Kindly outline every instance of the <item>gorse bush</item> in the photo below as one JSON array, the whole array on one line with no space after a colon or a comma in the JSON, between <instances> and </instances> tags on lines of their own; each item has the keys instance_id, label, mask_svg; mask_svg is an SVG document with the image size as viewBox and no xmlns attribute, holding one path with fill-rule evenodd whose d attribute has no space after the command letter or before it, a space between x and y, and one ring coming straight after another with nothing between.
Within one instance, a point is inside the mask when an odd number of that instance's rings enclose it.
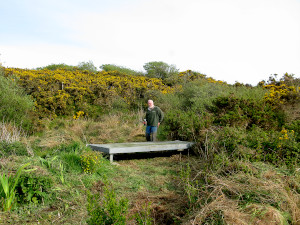
<instances>
[{"instance_id":1,"label":"gorse bush","mask_svg":"<svg viewBox=\"0 0 300 225\"><path fill-rule=\"evenodd\" d=\"M271 105L267 104L262 101L256 101L244 99L237 98L233 96L226 96L224 97L218 97L213 100L213 105L210 109L215 115L214 123L224 126L227 125L232 126L236 126L248 128L252 127L254 125L269 129L271 128L276 129L280 128L285 122L285 117L282 111L278 110L274 111Z\"/></svg>"},{"instance_id":2,"label":"gorse bush","mask_svg":"<svg viewBox=\"0 0 300 225\"><path fill-rule=\"evenodd\" d=\"M276 164L286 164L293 167L299 163L299 123L297 121L289 121L284 108L289 105L294 106L297 92L295 87L288 87L282 84L275 87L279 90L283 90L277 95L274 94L274 84L264 87L229 86L219 82L211 83L207 79L202 78L182 85L182 87L175 92L167 95L159 96L158 102L162 101L162 106L169 110L165 114L165 118L163 124L159 133L162 138L176 140L187 140L197 142L196 152L205 149L206 136L205 132L209 130L214 132L214 136L217 141L214 145L214 148L225 151L232 158L242 158L254 161L264 161ZM275 103L275 99L282 99L282 102ZM297 118L295 109L294 114L292 118ZM283 135L282 132L288 132Z\"/></svg>"},{"instance_id":3,"label":"gorse bush","mask_svg":"<svg viewBox=\"0 0 300 225\"><path fill-rule=\"evenodd\" d=\"M87 152L83 152L85 153L81 154L80 159L82 168L85 173L89 173L91 174L95 172L96 172L97 168L98 170L101 164L101 160L102 156L101 153L94 151L89 151Z\"/></svg>"},{"instance_id":4,"label":"gorse bush","mask_svg":"<svg viewBox=\"0 0 300 225\"><path fill-rule=\"evenodd\" d=\"M96 107L100 107L111 108L113 101L116 97L122 98L125 103L129 105L136 105L138 100L149 90L156 90L163 93L171 93L174 89L164 84L161 79L153 78L147 78L143 76L136 76L123 74L117 71L111 71L107 72L103 71L95 73L80 70L70 71L60 69L53 71L45 69L43 70L27 70L7 68L5 71L5 76L10 77L15 76L19 78L18 83L25 89L26 93L32 96L35 101L36 110L39 117L43 117L54 118L61 115L74 115L75 112L82 111L91 117L95 114L91 111Z\"/></svg>"},{"instance_id":5,"label":"gorse bush","mask_svg":"<svg viewBox=\"0 0 300 225\"><path fill-rule=\"evenodd\" d=\"M245 145L252 149L255 149L255 155L250 159L253 161L265 161L270 162L274 164L285 164L292 167L297 165L300 161L300 145L298 141L296 141L295 134L294 130L287 130L284 128L280 131L268 130L270 131L263 130L259 128L255 127L250 131L247 134L246 144Z\"/></svg>"},{"instance_id":6,"label":"gorse bush","mask_svg":"<svg viewBox=\"0 0 300 225\"><path fill-rule=\"evenodd\" d=\"M283 128L281 131L267 130L258 127L254 127L249 130L243 128L226 126L219 130L214 133L217 138L217 148L223 150L229 155L231 159L243 159L248 160L253 162L258 161L262 161L271 163L277 165L281 165L283 164L292 167L296 166L300 161L300 150L300 144L296 141L295 136L295 132L292 130L287 130Z\"/></svg>"},{"instance_id":7,"label":"gorse bush","mask_svg":"<svg viewBox=\"0 0 300 225\"><path fill-rule=\"evenodd\" d=\"M162 128L161 135L168 139L177 140L191 140L193 141L198 140L202 137L203 129L207 128L211 123L209 115L203 114L201 115L194 111L190 111L186 112L178 110L173 110L166 113L164 120L164 125Z\"/></svg>"}]
</instances>

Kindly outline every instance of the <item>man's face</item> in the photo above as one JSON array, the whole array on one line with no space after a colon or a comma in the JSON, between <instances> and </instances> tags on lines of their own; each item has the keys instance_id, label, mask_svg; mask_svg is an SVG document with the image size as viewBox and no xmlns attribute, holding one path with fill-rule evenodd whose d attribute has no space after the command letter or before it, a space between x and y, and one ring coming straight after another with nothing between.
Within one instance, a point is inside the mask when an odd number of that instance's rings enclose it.
<instances>
[{"instance_id":1,"label":"man's face","mask_svg":"<svg viewBox=\"0 0 300 225\"><path fill-rule=\"evenodd\" d=\"M151 108L152 108L154 104L153 105L153 101L148 101L148 107Z\"/></svg>"}]
</instances>

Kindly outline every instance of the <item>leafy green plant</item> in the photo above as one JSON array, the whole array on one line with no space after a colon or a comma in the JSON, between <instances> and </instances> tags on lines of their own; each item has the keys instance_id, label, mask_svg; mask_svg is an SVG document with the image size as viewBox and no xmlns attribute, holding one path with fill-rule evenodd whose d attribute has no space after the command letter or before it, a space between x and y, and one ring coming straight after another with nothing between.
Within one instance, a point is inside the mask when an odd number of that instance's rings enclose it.
<instances>
[{"instance_id":1,"label":"leafy green plant","mask_svg":"<svg viewBox=\"0 0 300 225\"><path fill-rule=\"evenodd\" d=\"M88 194L88 207L87 205L88 215L91 217L87 220L87 224L117 224L119 225L126 224L126 217L128 209L128 200L124 198L119 199L118 201L116 193L113 188L106 186L104 188L104 194L102 198L99 197L99 195L94 195Z\"/></svg>"},{"instance_id":2,"label":"leafy green plant","mask_svg":"<svg viewBox=\"0 0 300 225\"><path fill-rule=\"evenodd\" d=\"M153 218L151 216L151 204L149 201L149 203L144 206L143 206L142 210L141 210L135 214L135 219L137 224L140 225L152 225L153 223Z\"/></svg>"},{"instance_id":3,"label":"leafy green plant","mask_svg":"<svg viewBox=\"0 0 300 225\"><path fill-rule=\"evenodd\" d=\"M191 178L191 169L189 164L187 164L186 167L182 167L180 171L180 178L182 182L184 190L184 192L186 195L188 199L189 206L190 208L194 207L196 203L199 198L199 185L197 180L195 181L194 182Z\"/></svg>"},{"instance_id":4,"label":"leafy green plant","mask_svg":"<svg viewBox=\"0 0 300 225\"><path fill-rule=\"evenodd\" d=\"M41 202L45 199L48 199L53 183L51 177L48 177L36 175L32 173L29 173L21 175L17 181L16 190L16 194L18 202L22 204L31 203L31 202L36 204Z\"/></svg>"},{"instance_id":5,"label":"leafy green plant","mask_svg":"<svg viewBox=\"0 0 300 225\"><path fill-rule=\"evenodd\" d=\"M85 173L90 173L90 174L95 172L100 166L101 160L100 162L102 155L98 152L93 151L89 151L84 153L80 156L81 164L82 168Z\"/></svg>"},{"instance_id":6,"label":"leafy green plant","mask_svg":"<svg viewBox=\"0 0 300 225\"><path fill-rule=\"evenodd\" d=\"M16 194L15 189L18 182L23 169L29 165L29 163L27 163L19 168L17 171L16 176L13 180L11 176L7 176L4 172L0 178L1 183L0 192L0 200L2 204L2 207L3 211L9 211L12 207L15 202L16 198Z\"/></svg>"},{"instance_id":7,"label":"leafy green plant","mask_svg":"<svg viewBox=\"0 0 300 225\"><path fill-rule=\"evenodd\" d=\"M51 158L45 158L39 157L39 158L41 165L42 165L49 169L52 168L53 163L58 157L57 155Z\"/></svg>"}]
</instances>

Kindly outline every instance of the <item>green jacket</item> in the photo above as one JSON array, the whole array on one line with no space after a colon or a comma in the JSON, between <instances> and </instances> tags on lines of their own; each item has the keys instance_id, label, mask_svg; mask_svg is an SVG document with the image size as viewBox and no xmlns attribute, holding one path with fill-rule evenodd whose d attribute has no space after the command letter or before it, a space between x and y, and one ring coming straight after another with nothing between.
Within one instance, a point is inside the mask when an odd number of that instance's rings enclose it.
<instances>
[{"instance_id":1,"label":"green jacket","mask_svg":"<svg viewBox=\"0 0 300 225\"><path fill-rule=\"evenodd\" d=\"M158 123L161 123L163 121L164 115L160 108L156 106L155 105L153 109L149 109L148 107L145 118L147 122L147 126L158 126Z\"/></svg>"}]
</instances>

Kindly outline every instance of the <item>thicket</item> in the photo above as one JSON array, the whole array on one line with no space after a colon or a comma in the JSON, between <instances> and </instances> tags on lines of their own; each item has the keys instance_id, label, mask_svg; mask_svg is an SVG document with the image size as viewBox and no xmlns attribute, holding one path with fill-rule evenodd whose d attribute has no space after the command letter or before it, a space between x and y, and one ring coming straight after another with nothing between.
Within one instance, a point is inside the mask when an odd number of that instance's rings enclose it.
<instances>
[{"instance_id":1,"label":"thicket","mask_svg":"<svg viewBox=\"0 0 300 225\"><path fill-rule=\"evenodd\" d=\"M115 108L121 110L125 110L131 107L139 107L141 100L146 96L148 92L155 91L163 93L173 92L174 88L168 86L163 83L161 79L153 78L149 78L142 76L136 76L123 74L117 71L101 72L93 73L79 70L71 71L59 69L55 70L30 70L7 68L4 71L6 77L10 78L14 76L18 77L18 84L23 87L26 93L34 99L36 112L39 118L53 118L66 115L73 116L80 111L84 112L86 117L95 118L102 114L103 111L107 111Z\"/></svg>"},{"instance_id":2,"label":"thicket","mask_svg":"<svg viewBox=\"0 0 300 225\"><path fill-rule=\"evenodd\" d=\"M198 160L189 162L186 167L182 167L181 175L183 190L188 201L188 223L195 224L254 224L259 221L267 224L271 220L277 224L297 224L300 220L299 205L300 201L299 176L300 148L299 136L300 108L300 97L299 80L291 75L286 74L279 81L271 77L268 82L264 82L255 87L240 85L232 86L217 82L209 83L204 78L184 83L181 90L170 94L158 96L157 101L166 112L164 124L160 133L160 138L195 141L194 152L199 156ZM280 172L260 172L267 164L282 168L288 168L288 176L295 176L295 181L285 183L284 175L280 176ZM289 196L284 201L288 205L282 203L283 196ZM258 181L262 178L267 181Z\"/></svg>"},{"instance_id":3,"label":"thicket","mask_svg":"<svg viewBox=\"0 0 300 225\"><path fill-rule=\"evenodd\" d=\"M278 83L272 83L262 86L253 87L239 86L231 86L221 83L209 83L204 80L197 81L184 84L181 90L174 93L162 96L157 100L162 104L162 108L166 109L165 124L161 133L161 137L170 139L187 140L196 142L199 148L203 149L206 138L207 132L213 132L215 137L218 141L218 149L222 149L230 155L234 152L238 152L241 147L251 148L254 152L248 154L247 158L253 161L257 160L269 162L276 164L284 163L295 167L299 162L300 146L298 141L299 107L299 101L300 97L299 86L288 86L282 81ZM284 110L290 106L295 106L290 108L289 114ZM237 157L237 153L232 157Z\"/></svg>"}]
</instances>

